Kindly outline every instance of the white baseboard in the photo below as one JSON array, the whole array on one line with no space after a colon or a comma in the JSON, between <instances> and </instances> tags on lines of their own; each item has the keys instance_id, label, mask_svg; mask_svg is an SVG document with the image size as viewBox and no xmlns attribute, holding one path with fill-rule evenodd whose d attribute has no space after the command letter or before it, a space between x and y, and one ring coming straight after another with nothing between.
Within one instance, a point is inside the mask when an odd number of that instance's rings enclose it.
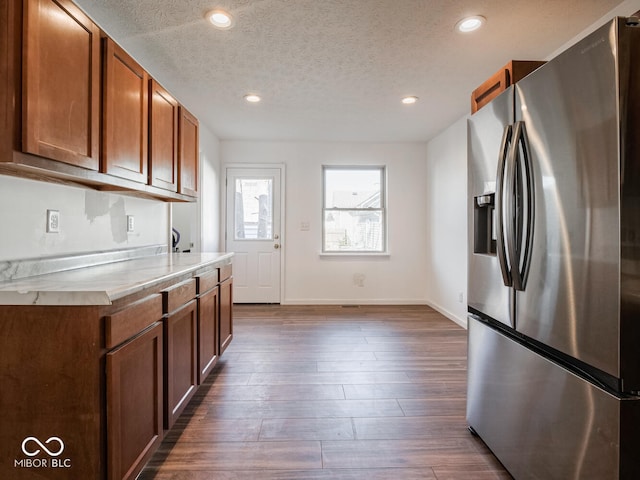
<instances>
[{"instance_id":1,"label":"white baseboard","mask_svg":"<svg viewBox=\"0 0 640 480\"><path fill-rule=\"evenodd\" d=\"M467 322L466 317L463 319L444 308L438 305L431 302L426 302L429 306L445 316L463 328L467 330Z\"/></svg>"},{"instance_id":2,"label":"white baseboard","mask_svg":"<svg viewBox=\"0 0 640 480\"><path fill-rule=\"evenodd\" d=\"M375 299L321 299L314 298L310 299L298 299L292 300L288 299L281 302L282 305L427 305L426 301L422 299L418 299L414 300L410 299L395 299L391 298Z\"/></svg>"}]
</instances>

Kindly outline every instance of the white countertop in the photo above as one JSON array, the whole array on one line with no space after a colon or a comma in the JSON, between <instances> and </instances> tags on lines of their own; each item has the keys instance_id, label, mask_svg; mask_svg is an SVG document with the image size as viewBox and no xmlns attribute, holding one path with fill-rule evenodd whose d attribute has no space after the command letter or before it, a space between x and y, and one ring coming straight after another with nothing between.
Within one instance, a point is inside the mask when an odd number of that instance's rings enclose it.
<instances>
[{"instance_id":1,"label":"white countertop","mask_svg":"<svg viewBox=\"0 0 640 480\"><path fill-rule=\"evenodd\" d=\"M0 282L0 305L109 305L115 300L137 292L174 277L208 267L217 267L231 263L232 253L170 253L87 267L8 281Z\"/></svg>"}]
</instances>

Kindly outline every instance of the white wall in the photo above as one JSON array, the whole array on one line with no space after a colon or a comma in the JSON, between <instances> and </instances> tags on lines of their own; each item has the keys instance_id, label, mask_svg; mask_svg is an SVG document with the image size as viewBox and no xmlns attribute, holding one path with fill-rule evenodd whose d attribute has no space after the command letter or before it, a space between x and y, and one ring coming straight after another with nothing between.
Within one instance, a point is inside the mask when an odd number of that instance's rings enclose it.
<instances>
[{"instance_id":1,"label":"white wall","mask_svg":"<svg viewBox=\"0 0 640 480\"><path fill-rule=\"evenodd\" d=\"M591 25L575 37L563 45L559 46L555 51L544 59L548 61L564 51L595 30L616 16L628 16L640 10L640 0L625 0Z\"/></svg>"},{"instance_id":2,"label":"white wall","mask_svg":"<svg viewBox=\"0 0 640 480\"><path fill-rule=\"evenodd\" d=\"M201 236L201 252L217 252L222 250L221 238L222 234L221 223L221 202L222 180L220 150L220 140L207 129L201 127L200 133L201 165L200 208Z\"/></svg>"},{"instance_id":3,"label":"white wall","mask_svg":"<svg viewBox=\"0 0 640 480\"><path fill-rule=\"evenodd\" d=\"M427 144L427 155L426 190L428 194L426 205L426 216L429 227L426 245L428 254L427 263L428 280L427 295L428 303L461 325L466 325L467 259L467 152L466 116L465 116Z\"/></svg>"},{"instance_id":4,"label":"white wall","mask_svg":"<svg viewBox=\"0 0 640 480\"><path fill-rule=\"evenodd\" d=\"M200 158L199 197L197 202L191 203L173 203L172 208L172 226L180 232L181 238L178 247L181 251L188 249L195 252L215 252L220 251L220 225L221 221L220 200L220 167L219 140L206 126L200 124L199 136L200 140Z\"/></svg>"},{"instance_id":5,"label":"white wall","mask_svg":"<svg viewBox=\"0 0 640 480\"><path fill-rule=\"evenodd\" d=\"M250 163L255 164L286 164L286 212L284 222L283 253L285 257L283 304L426 304L426 250L427 220L423 212L428 201L424 181L426 175L425 144L308 143L231 141L222 140L221 145L221 157L224 164ZM349 165L370 164L387 166L389 247L390 257L333 257L321 256L322 184L322 167L324 165ZM354 275L364 275L363 286L355 286ZM309 222L309 231L301 231L301 222Z\"/></svg>"},{"instance_id":6,"label":"white wall","mask_svg":"<svg viewBox=\"0 0 640 480\"><path fill-rule=\"evenodd\" d=\"M167 243L169 226L169 206L163 202L119 194L100 192L95 190L23 179L18 177L0 176L0 260L9 260L100 251ZM46 233L46 209L58 210L60 214L60 233ZM135 231L126 233L126 215L134 215Z\"/></svg>"}]
</instances>

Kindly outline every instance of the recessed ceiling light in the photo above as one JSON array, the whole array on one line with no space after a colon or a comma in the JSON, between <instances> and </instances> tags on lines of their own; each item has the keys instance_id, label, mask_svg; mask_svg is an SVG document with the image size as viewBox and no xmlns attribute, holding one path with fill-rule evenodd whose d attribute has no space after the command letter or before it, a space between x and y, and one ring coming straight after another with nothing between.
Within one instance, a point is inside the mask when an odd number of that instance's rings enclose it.
<instances>
[{"instance_id":1,"label":"recessed ceiling light","mask_svg":"<svg viewBox=\"0 0 640 480\"><path fill-rule=\"evenodd\" d=\"M457 31L464 33L468 33L474 31L478 29L486 22L486 18L482 16L471 16L463 19L458 22L455 27Z\"/></svg>"},{"instance_id":2,"label":"recessed ceiling light","mask_svg":"<svg viewBox=\"0 0 640 480\"><path fill-rule=\"evenodd\" d=\"M418 101L418 97L416 96L405 96L407 97L403 97L401 101L402 101L403 104L414 104Z\"/></svg>"},{"instance_id":3,"label":"recessed ceiling light","mask_svg":"<svg viewBox=\"0 0 640 480\"><path fill-rule=\"evenodd\" d=\"M261 101L261 97L259 95L255 94L248 94L244 96L244 98L245 100L250 103L257 103Z\"/></svg>"},{"instance_id":4,"label":"recessed ceiling light","mask_svg":"<svg viewBox=\"0 0 640 480\"><path fill-rule=\"evenodd\" d=\"M206 18L216 27L222 29L227 29L231 28L234 24L234 20L232 15L225 11L220 9L215 9L206 13Z\"/></svg>"}]
</instances>

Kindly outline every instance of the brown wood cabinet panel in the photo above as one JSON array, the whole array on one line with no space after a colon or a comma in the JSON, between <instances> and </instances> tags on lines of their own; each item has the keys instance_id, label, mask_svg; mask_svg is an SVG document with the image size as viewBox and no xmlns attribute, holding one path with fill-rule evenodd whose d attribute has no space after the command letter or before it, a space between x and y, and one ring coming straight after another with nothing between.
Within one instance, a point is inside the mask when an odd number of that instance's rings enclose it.
<instances>
[{"instance_id":1,"label":"brown wood cabinet panel","mask_svg":"<svg viewBox=\"0 0 640 480\"><path fill-rule=\"evenodd\" d=\"M197 308L195 299L164 319L165 347L165 406L164 425L167 429L171 428L194 394L197 388L197 351L198 347L197 338Z\"/></svg>"},{"instance_id":2,"label":"brown wood cabinet panel","mask_svg":"<svg viewBox=\"0 0 640 480\"><path fill-rule=\"evenodd\" d=\"M163 299L163 307L164 313L171 313L190 301L196 297L196 279L191 278L162 291Z\"/></svg>"},{"instance_id":3,"label":"brown wood cabinet panel","mask_svg":"<svg viewBox=\"0 0 640 480\"><path fill-rule=\"evenodd\" d=\"M196 117L181 106L180 108L179 135L179 193L192 196L198 196L199 150L199 123Z\"/></svg>"},{"instance_id":4,"label":"brown wood cabinet panel","mask_svg":"<svg viewBox=\"0 0 640 480\"><path fill-rule=\"evenodd\" d=\"M13 106L15 89L20 81L20 70L12 60L19 55L20 49L21 16L17 13L20 7L19 3L12 0L0 0L0 7L0 162L5 162L11 158L13 146L20 141L14 137L14 124L17 123Z\"/></svg>"},{"instance_id":5,"label":"brown wood cabinet panel","mask_svg":"<svg viewBox=\"0 0 640 480\"><path fill-rule=\"evenodd\" d=\"M196 277L196 290L198 294L202 294L210 290L218 285L219 281L219 268L215 268L208 272L200 274Z\"/></svg>"},{"instance_id":6,"label":"brown wood cabinet panel","mask_svg":"<svg viewBox=\"0 0 640 480\"><path fill-rule=\"evenodd\" d=\"M115 350L108 353L106 358L107 424L108 480L134 479L162 440L163 434L162 424L163 338L162 323L158 323Z\"/></svg>"},{"instance_id":7,"label":"brown wood cabinet panel","mask_svg":"<svg viewBox=\"0 0 640 480\"><path fill-rule=\"evenodd\" d=\"M198 355L198 384L202 384L217 362L219 349L218 338L219 323L218 320L218 290L217 286L198 297L198 338L199 342Z\"/></svg>"},{"instance_id":8,"label":"brown wood cabinet panel","mask_svg":"<svg viewBox=\"0 0 640 480\"><path fill-rule=\"evenodd\" d=\"M178 102L152 78L150 84L149 144L149 183L154 186L175 192L177 192L178 138Z\"/></svg>"},{"instance_id":9,"label":"brown wood cabinet panel","mask_svg":"<svg viewBox=\"0 0 640 480\"><path fill-rule=\"evenodd\" d=\"M0 421L0 479L29 480L36 478L63 480L71 478L93 479L104 478L102 453L104 448L102 424L104 413L102 409L104 366L100 358L103 353L101 323L86 320L98 317L97 307L83 307L0 306L0 410L2 414ZM28 468L25 462L33 458L50 459L43 455L29 457L20 449L24 440L33 436L43 443L54 435L64 443L64 451L56 458L70 467L54 468ZM52 451L60 449L56 440L49 445ZM27 449L38 448L31 440Z\"/></svg>"},{"instance_id":10,"label":"brown wood cabinet panel","mask_svg":"<svg viewBox=\"0 0 640 480\"><path fill-rule=\"evenodd\" d=\"M220 341L219 354L221 355L229 345L233 338L233 278L231 277L220 283L219 290L219 324L220 322L219 333Z\"/></svg>"},{"instance_id":11,"label":"brown wood cabinet panel","mask_svg":"<svg viewBox=\"0 0 640 480\"><path fill-rule=\"evenodd\" d=\"M22 129L22 151L93 170L99 169L100 74L100 32L97 26L78 8L68 0L24 0L23 66L22 75L23 94Z\"/></svg>"},{"instance_id":12,"label":"brown wood cabinet panel","mask_svg":"<svg viewBox=\"0 0 640 480\"><path fill-rule=\"evenodd\" d=\"M219 270L219 281L221 282L231 277L232 273L232 264L226 264L228 265L221 266Z\"/></svg>"},{"instance_id":13,"label":"brown wood cabinet panel","mask_svg":"<svg viewBox=\"0 0 640 480\"><path fill-rule=\"evenodd\" d=\"M163 313L162 295L158 294L153 294L128 306L124 309L105 317L105 343L106 348L112 348L132 337L146 328L151 324L162 319Z\"/></svg>"},{"instance_id":14,"label":"brown wood cabinet panel","mask_svg":"<svg viewBox=\"0 0 640 480\"><path fill-rule=\"evenodd\" d=\"M546 62L541 61L514 61L510 62L488 79L471 93L471 113L474 113L488 103L511 85L517 82Z\"/></svg>"},{"instance_id":15,"label":"brown wood cabinet panel","mask_svg":"<svg viewBox=\"0 0 640 480\"><path fill-rule=\"evenodd\" d=\"M103 134L101 172L144 183L148 182L148 158L147 154L148 142L148 84L149 80L146 71L110 38L103 38Z\"/></svg>"}]
</instances>

